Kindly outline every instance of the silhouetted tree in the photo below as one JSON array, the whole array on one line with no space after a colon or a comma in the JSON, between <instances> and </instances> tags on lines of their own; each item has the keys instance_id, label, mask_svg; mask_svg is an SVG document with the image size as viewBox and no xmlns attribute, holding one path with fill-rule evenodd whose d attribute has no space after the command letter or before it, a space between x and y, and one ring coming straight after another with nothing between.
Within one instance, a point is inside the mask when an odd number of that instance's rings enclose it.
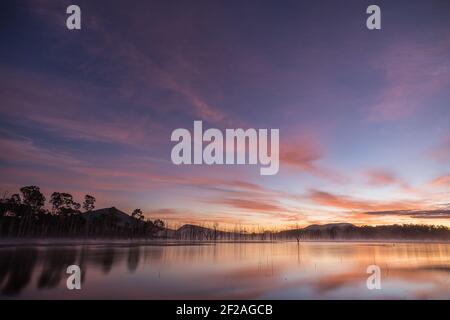
<instances>
[{"instance_id":1,"label":"silhouetted tree","mask_svg":"<svg viewBox=\"0 0 450 320\"><path fill-rule=\"evenodd\" d=\"M60 208L63 204L62 194L58 192L53 192L49 201L49 202L52 206L52 212L56 214L60 214L59 213Z\"/></svg>"},{"instance_id":2,"label":"silhouetted tree","mask_svg":"<svg viewBox=\"0 0 450 320\"><path fill-rule=\"evenodd\" d=\"M158 229L158 231L161 230L163 230L165 226L164 222L162 220L158 219L156 219L153 223L156 229Z\"/></svg>"},{"instance_id":3,"label":"silhouetted tree","mask_svg":"<svg viewBox=\"0 0 450 320\"><path fill-rule=\"evenodd\" d=\"M143 220L144 218L144 217L143 213L141 209L135 209L132 213L132 217L133 217L139 220Z\"/></svg>"},{"instance_id":4,"label":"silhouetted tree","mask_svg":"<svg viewBox=\"0 0 450 320\"><path fill-rule=\"evenodd\" d=\"M60 198L61 204L59 208L59 214L66 216L69 215L76 214L80 213L79 210L81 206L79 203L75 202L72 195L68 193L60 193Z\"/></svg>"},{"instance_id":5,"label":"silhouetted tree","mask_svg":"<svg viewBox=\"0 0 450 320\"><path fill-rule=\"evenodd\" d=\"M95 205L94 205L96 201L95 197L94 197L90 195L85 195L85 199L83 203L83 209L86 211L92 211L95 207Z\"/></svg>"},{"instance_id":6,"label":"silhouetted tree","mask_svg":"<svg viewBox=\"0 0 450 320\"><path fill-rule=\"evenodd\" d=\"M20 204L21 202L21 198L19 194L13 194L9 199L9 203L12 204Z\"/></svg>"},{"instance_id":7,"label":"silhouetted tree","mask_svg":"<svg viewBox=\"0 0 450 320\"><path fill-rule=\"evenodd\" d=\"M25 186L27 187L22 187L20 190L23 195L23 203L28 206L35 212L39 211L44 205L46 200L44 195L40 192L40 188L36 186Z\"/></svg>"},{"instance_id":8,"label":"silhouetted tree","mask_svg":"<svg viewBox=\"0 0 450 320\"><path fill-rule=\"evenodd\" d=\"M131 213L132 219L114 207L81 214L81 205L75 201L72 195L68 193L53 192L49 201L54 214L50 214L44 207L45 199L38 186L27 186L20 189L22 195L14 194L8 198L6 192L0 199L0 237L82 236L91 237L139 237L152 238L156 236L163 236L160 231L164 230L168 231L163 221L159 219L153 221L149 219L144 222L144 215L141 209L136 209ZM309 240L345 240L366 239L373 240L377 239L386 240L404 239L431 240L450 240L450 232L448 227L442 226L408 224L402 225L367 226L356 226L344 223L331 225L317 226L312 226L277 232L269 231L259 228L251 234L236 224L234 231L219 231L219 225L213 224L212 229L200 226L186 225L175 231L171 230L171 236L180 239L215 240L219 238L233 240L250 239L272 240L276 239ZM83 207L86 211L93 211L95 200L94 196L86 195L84 200ZM2 279L0 275L0 285Z\"/></svg>"}]
</instances>

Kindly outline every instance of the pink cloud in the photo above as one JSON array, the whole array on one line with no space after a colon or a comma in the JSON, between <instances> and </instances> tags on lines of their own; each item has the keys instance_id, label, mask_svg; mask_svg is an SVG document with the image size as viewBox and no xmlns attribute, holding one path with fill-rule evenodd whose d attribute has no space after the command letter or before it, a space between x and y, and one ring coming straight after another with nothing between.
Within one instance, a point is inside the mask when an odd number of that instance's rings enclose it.
<instances>
[{"instance_id":1,"label":"pink cloud","mask_svg":"<svg viewBox=\"0 0 450 320\"><path fill-rule=\"evenodd\" d=\"M217 202L222 204L229 205L236 208L243 209L251 211L264 212L282 212L286 210L274 201L269 201L244 199L232 198L230 199L222 199Z\"/></svg>"},{"instance_id":2,"label":"pink cloud","mask_svg":"<svg viewBox=\"0 0 450 320\"><path fill-rule=\"evenodd\" d=\"M286 165L290 167L310 174L322 178L335 182L344 183L347 179L337 172L318 163L324 157L323 152L317 141L311 138L306 138L298 140L298 139L291 143L282 143L280 147L280 161L281 165Z\"/></svg>"},{"instance_id":3,"label":"pink cloud","mask_svg":"<svg viewBox=\"0 0 450 320\"><path fill-rule=\"evenodd\" d=\"M0 154L0 160L7 161L12 163L23 162L49 166L55 165L60 166L71 166L80 165L81 161L59 151L52 151L38 146L30 139L23 138L19 139L0 137L0 148L2 151Z\"/></svg>"},{"instance_id":4,"label":"pink cloud","mask_svg":"<svg viewBox=\"0 0 450 320\"><path fill-rule=\"evenodd\" d=\"M314 189L311 189L307 197L312 201L323 206L328 207L337 208L346 210L365 211L397 210L413 209L422 204L415 201L393 201L389 202L369 200L363 199L357 199L353 197L344 195L338 195Z\"/></svg>"},{"instance_id":5,"label":"pink cloud","mask_svg":"<svg viewBox=\"0 0 450 320\"><path fill-rule=\"evenodd\" d=\"M75 138L98 142L110 142L139 147L146 146L161 140L161 136L164 132L162 125L145 115L127 110L120 110L113 113L104 107L111 102L109 98L104 99L103 94L107 97L109 92L103 92L103 89L79 85L65 79L63 80L30 72L6 69L1 75L9 78L4 87L2 115L17 122L37 126L43 130L51 131L60 136ZM98 104L103 100L102 106ZM94 108L88 106L99 106Z\"/></svg>"},{"instance_id":6,"label":"pink cloud","mask_svg":"<svg viewBox=\"0 0 450 320\"><path fill-rule=\"evenodd\" d=\"M373 186L382 186L391 185L399 182L399 181L395 174L392 172L388 170L384 169L368 169L363 172L364 177L365 176L367 183Z\"/></svg>"},{"instance_id":7,"label":"pink cloud","mask_svg":"<svg viewBox=\"0 0 450 320\"><path fill-rule=\"evenodd\" d=\"M445 187L450 188L450 174L446 174L448 175L443 175L436 178L432 180L429 184L430 186L435 187Z\"/></svg>"}]
</instances>

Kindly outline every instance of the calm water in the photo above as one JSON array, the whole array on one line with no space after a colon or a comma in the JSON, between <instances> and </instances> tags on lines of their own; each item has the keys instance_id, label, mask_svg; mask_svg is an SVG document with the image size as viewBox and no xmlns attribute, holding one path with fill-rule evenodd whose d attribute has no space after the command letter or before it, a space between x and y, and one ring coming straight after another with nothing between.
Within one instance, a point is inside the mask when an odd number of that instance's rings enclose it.
<instances>
[{"instance_id":1,"label":"calm water","mask_svg":"<svg viewBox=\"0 0 450 320\"><path fill-rule=\"evenodd\" d=\"M229 243L190 245L147 245L126 243L77 245L23 245L19 247L0 246L0 299L51 299L55 298L66 299L93 298L120 299L325 299L450 299L450 244L309 243L282 242L278 243ZM82 289L69 291L66 287L66 267L72 264L80 265L82 272ZM367 266L374 264L381 268L381 290L367 290Z\"/></svg>"}]
</instances>

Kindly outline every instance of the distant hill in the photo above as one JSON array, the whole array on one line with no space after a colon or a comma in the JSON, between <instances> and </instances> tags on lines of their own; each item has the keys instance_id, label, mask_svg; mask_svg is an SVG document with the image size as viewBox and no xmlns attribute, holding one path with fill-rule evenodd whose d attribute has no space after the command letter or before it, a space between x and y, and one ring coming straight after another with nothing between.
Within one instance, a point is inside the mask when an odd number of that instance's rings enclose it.
<instances>
[{"instance_id":1,"label":"distant hill","mask_svg":"<svg viewBox=\"0 0 450 320\"><path fill-rule=\"evenodd\" d=\"M227 239L231 239L232 233L215 229L199 226L191 224L186 224L175 230L169 229L163 230L158 233L159 236L168 238L186 240L208 240Z\"/></svg>"},{"instance_id":2,"label":"distant hill","mask_svg":"<svg viewBox=\"0 0 450 320\"><path fill-rule=\"evenodd\" d=\"M277 232L245 233L227 232L190 224L184 225L176 230L166 230L161 232L160 235L168 238L191 240L441 240L450 241L450 229L440 226L416 225L397 225L375 226L356 226L350 223L332 223L321 225L315 224L302 228L287 230Z\"/></svg>"},{"instance_id":3,"label":"distant hill","mask_svg":"<svg viewBox=\"0 0 450 320\"><path fill-rule=\"evenodd\" d=\"M441 226L419 225L394 225L372 226L356 226L350 223L334 223L322 225L311 225L304 228L282 231L277 233L277 238L287 239L308 240L441 240L450 241L450 231L447 227Z\"/></svg>"},{"instance_id":4,"label":"distant hill","mask_svg":"<svg viewBox=\"0 0 450 320\"><path fill-rule=\"evenodd\" d=\"M92 222L92 221L107 218L113 218L116 224L117 225L122 227L129 226L133 226L138 224L139 220L118 209L114 207L104 208L83 213L82 215L87 221Z\"/></svg>"},{"instance_id":5,"label":"distant hill","mask_svg":"<svg viewBox=\"0 0 450 320\"><path fill-rule=\"evenodd\" d=\"M333 223L329 224L321 225L313 224L315 225L310 225L303 229L304 230L311 230L309 231L318 230L329 230L335 228L348 228L355 227L353 224L349 223Z\"/></svg>"},{"instance_id":6,"label":"distant hill","mask_svg":"<svg viewBox=\"0 0 450 320\"><path fill-rule=\"evenodd\" d=\"M177 239L184 240L396 240L443 240L450 241L450 232L448 228L440 226L416 225L397 225L375 226L356 226L350 223L333 223L321 225L315 224L302 228L273 232L250 233L230 232L196 225L190 224L186 224L175 230L166 228L161 229L154 234L157 238ZM95 224L101 221L107 221L112 222L116 226L124 228L131 228L140 227L143 222L120 210L114 207L109 208L105 208L83 213L82 216L89 222Z\"/></svg>"}]
</instances>

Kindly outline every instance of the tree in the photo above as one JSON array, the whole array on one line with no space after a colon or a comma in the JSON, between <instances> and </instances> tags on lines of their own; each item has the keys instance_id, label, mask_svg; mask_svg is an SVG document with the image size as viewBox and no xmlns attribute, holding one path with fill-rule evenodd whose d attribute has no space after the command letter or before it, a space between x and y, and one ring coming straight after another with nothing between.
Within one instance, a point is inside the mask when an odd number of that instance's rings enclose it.
<instances>
[{"instance_id":1,"label":"tree","mask_svg":"<svg viewBox=\"0 0 450 320\"><path fill-rule=\"evenodd\" d=\"M95 205L94 205L96 201L95 197L94 197L90 195L85 195L85 199L83 205L83 209L86 211L92 211L95 207Z\"/></svg>"},{"instance_id":2,"label":"tree","mask_svg":"<svg viewBox=\"0 0 450 320\"><path fill-rule=\"evenodd\" d=\"M46 200L44 195L40 192L40 188L36 186L25 186L20 189L21 192L23 196L23 203L28 206L31 207L34 212L36 212L40 210L44 205Z\"/></svg>"},{"instance_id":3,"label":"tree","mask_svg":"<svg viewBox=\"0 0 450 320\"><path fill-rule=\"evenodd\" d=\"M13 194L9 200L8 198L8 202L11 204L17 205L21 203L21 199L19 194Z\"/></svg>"},{"instance_id":4,"label":"tree","mask_svg":"<svg viewBox=\"0 0 450 320\"><path fill-rule=\"evenodd\" d=\"M79 208L80 210L81 205L73 200L73 196L72 195L68 193L64 193L54 192L51 196L50 203L52 204L54 213L56 213L62 215L69 215L77 213L79 213Z\"/></svg>"},{"instance_id":5,"label":"tree","mask_svg":"<svg viewBox=\"0 0 450 320\"><path fill-rule=\"evenodd\" d=\"M143 213L141 209L135 209L132 213L132 217L142 221L144 218L144 217Z\"/></svg>"},{"instance_id":6,"label":"tree","mask_svg":"<svg viewBox=\"0 0 450 320\"><path fill-rule=\"evenodd\" d=\"M158 219L153 222L153 223L156 229L157 227L158 231L161 230L163 230L165 226L165 224L162 220Z\"/></svg>"},{"instance_id":7,"label":"tree","mask_svg":"<svg viewBox=\"0 0 450 320\"><path fill-rule=\"evenodd\" d=\"M53 192L49 201L50 204L52 204L52 209L53 213L59 213L60 208L63 204L62 194L58 192Z\"/></svg>"}]
</instances>

